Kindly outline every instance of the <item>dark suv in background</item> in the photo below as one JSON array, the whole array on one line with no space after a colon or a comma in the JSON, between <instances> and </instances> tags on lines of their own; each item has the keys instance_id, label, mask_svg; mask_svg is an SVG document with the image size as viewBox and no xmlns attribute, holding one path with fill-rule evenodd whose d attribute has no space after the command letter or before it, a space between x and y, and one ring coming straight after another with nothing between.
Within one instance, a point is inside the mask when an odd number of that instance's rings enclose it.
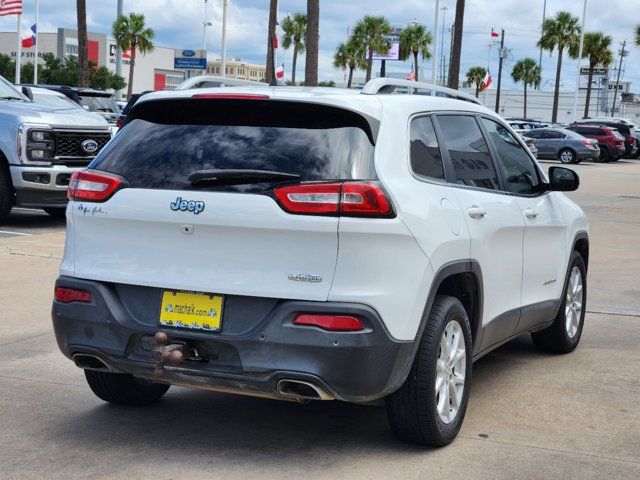
<instances>
[{"instance_id":1,"label":"dark suv in background","mask_svg":"<svg viewBox=\"0 0 640 480\"><path fill-rule=\"evenodd\" d=\"M36 85L41 88L46 88L63 94L73 101L81 106L86 110L100 114L108 121L110 125L115 126L116 122L120 117L121 113L120 109L114 99L112 94L104 91L89 88L62 86L55 85Z\"/></svg>"},{"instance_id":2,"label":"dark suv in background","mask_svg":"<svg viewBox=\"0 0 640 480\"><path fill-rule=\"evenodd\" d=\"M634 158L638 158L640 155L640 149L636 138L630 126L625 122L612 120L610 121L594 119L586 119L575 122L575 125L592 125L609 127L617 130L625 139L625 157Z\"/></svg>"},{"instance_id":3,"label":"dark suv in background","mask_svg":"<svg viewBox=\"0 0 640 480\"><path fill-rule=\"evenodd\" d=\"M566 128L587 138L597 139L600 150L600 162L618 161L626 152L625 139L616 129L610 127L584 124L575 124Z\"/></svg>"}]
</instances>

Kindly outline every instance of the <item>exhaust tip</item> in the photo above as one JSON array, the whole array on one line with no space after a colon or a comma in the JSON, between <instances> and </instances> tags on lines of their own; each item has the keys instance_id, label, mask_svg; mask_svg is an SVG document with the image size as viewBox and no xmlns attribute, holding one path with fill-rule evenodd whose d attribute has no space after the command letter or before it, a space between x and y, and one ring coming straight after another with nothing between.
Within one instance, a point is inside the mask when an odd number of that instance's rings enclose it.
<instances>
[{"instance_id":1,"label":"exhaust tip","mask_svg":"<svg viewBox=\"0 0 640 480\"><path fill-rule=\"evenodd\" d=\"M82 369L90 370L105 371L111 371L111 369L106 363L96 356L84 354L77 354L72 357L74 362L76 366Z\"/></svg>"},{"instance_id":2,"label":"exhaust tip","mask_svg":"<svg viewBox=\"0 0 640 480\"><path fill-rule=\"evenodd\" d=\"M293 398L299 401L322 400L334 400L333 396L329 394L322 389L311 383L299 380L283 379L278 382L277 389L278 394L289 398Z\"/></svg>"}]
</instances>

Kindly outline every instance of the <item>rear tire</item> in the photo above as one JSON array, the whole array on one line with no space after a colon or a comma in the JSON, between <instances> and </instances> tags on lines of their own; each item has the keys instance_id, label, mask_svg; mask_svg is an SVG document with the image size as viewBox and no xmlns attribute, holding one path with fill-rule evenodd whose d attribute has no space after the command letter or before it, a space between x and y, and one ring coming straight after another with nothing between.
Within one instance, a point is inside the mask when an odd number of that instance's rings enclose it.
<instances>
[{"instance_id":1,"label":"rear tire","mask_svg":"<svg viewBox=\"0 0 640 480\"><path fill-rule=\"evenodd\" d=\"M600 163L607 163L611 161L611 157L609 152L608 149L603 147L600 151L600 155L597 161Z\"/></svg>"},{"instance_id":2,"label":"rear tire","mask_svg":"<svg viewBox=\"0 0 640 480\"><path fill-rule=\"evenodd\" d=\"M59 218L61 219L66 218L66 208L53 208L50 207L42 209L49 215L55 218Z\"/></svg>"},{"instance_id":3,"label":"rear tire","mask_svg":"<svg viewBox=\"0 0 640 480\"><path fill-rule=\"evenodd\" d=\"M445 446L453 441L457 435L463 421L468 401L472 369L472 343L471 330L466 311L458 299L450 296L437 296L435 300L417 352L409 374L403 385L395 392L386 398L388 419L391 429L398 438L407 442L435 447Z\"/></svg>"},{"instance_id":4,"label":"rear tire","mask_svg":"<svg viewBox=\"0 0 640 480\"><path fill-rule=\"evenodd\" d=\"M169 385L155 383L142 379L137 378L129 374L125 374L88 370L84 370L86 380L94 394L104 401L118 405L135 406L145 406L155 402L161 398L169 389Z\"/></svg>"},{"instance_id":5,"label":"rear tire","mask_svg":"<svg viewBox=\"0 0 640 480\"><path fill-rule=\"evenodd\" d=\"M569 148L565 148L560 151L558 155L558 159L564 164L571 164L576 163L576 156L574 152L570 149Z\"/></svg>"},{"instance_id":6,"label":"rear tire","mask_svg":"<svg viewBox=\"0 0 640 480\"><path fill-rule=\"evenodd\" d=\"M0 154L0 223L3 223L6 219L11 211L14 204L14 191L8 168L6 166L3 162L2 156Z\"/></svg>"},{"instance_id":7,"label":"rear tire","mask_svg":"<svg viewBox=\"0 0 640 480\"><path fill-rule=\"evenodd\" d=\"M574 251L570 260L569 274L566 280L561 304L557 315L552 325L545 329L531 334L534 344L539 348L546 351L557 353L570 353L578 346L583 328L586 309L587 294L586 269L583 258L579 253ZM575 288L578 280L581 288ZM576 306L576 302L580 304L579 312Z\"/></svg>"}]
</instances>

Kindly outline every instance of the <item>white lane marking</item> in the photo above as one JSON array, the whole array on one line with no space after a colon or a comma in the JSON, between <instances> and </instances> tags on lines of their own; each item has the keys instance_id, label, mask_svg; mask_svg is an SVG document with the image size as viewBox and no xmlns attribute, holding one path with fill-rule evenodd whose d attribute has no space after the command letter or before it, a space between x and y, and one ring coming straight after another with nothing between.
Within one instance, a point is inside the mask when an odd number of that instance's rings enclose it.
<instances>
[{"instance_id":1,"label":"white lane marking","mask_svg":"<svg viewBox=\"0 0 640 480\"><path fill-rule=\"evenodd\" d=\"M0 234L6 234L20 236L32 236L32 234L18 232L14 232L8 231L0 230Z\"/></svg>"}]
</instances>

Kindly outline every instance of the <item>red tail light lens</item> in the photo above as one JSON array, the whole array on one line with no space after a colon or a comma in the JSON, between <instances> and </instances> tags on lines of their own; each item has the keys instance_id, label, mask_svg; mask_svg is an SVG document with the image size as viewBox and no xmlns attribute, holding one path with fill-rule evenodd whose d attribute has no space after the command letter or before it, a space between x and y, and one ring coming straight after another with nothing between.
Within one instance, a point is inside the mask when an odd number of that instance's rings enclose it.
<instances>
[{"instance_id":1,"label":"red tail light lens","mask_svg":"<svg viewBox=\"0 0 640 480\"><path fill-rule=\"evenodd\" d=\"M85 170L81 170L72 175L67 191L67 195L70 200L93 202L102 202L106 200L121 186L122 182L119 178L114 177L107 174L93 172Z\"/></svg>"},{"instance_id":2,"label":"red tail light lens","mask_svg":"<svg viewBox=\"0 0 640 480\"><path fill-rule=\"evenodd\" d=\"M124 121L123 118L118 118L115 123L115 126L118 128L120 128L122 125Z\"/></svg>"},{"instance_id":3,"label":"red tail light lens","mask_svg":"<svg viewBox=\"0 0 640 480\"><path fill-rule=\"evenodd\" d=\"M69 288L61 287L57 287L55 290L55 300L62 303L69 303L76 302L87 303L91 303L93 300L91 293L87 291Z\"/></svg>"},{"instance_id":4,"label":"red tail light lens","mask_svg":"<svg viewBox=\"0 0 640 480\"><path fill-rule=\"evenodd\" d=\"M391 216L393 212L389 201L383 190L375 184L360 182L346 182L345 183L303 184L286 186L275 189L274 193L284 210L290 213L303 214L355 216L374 217L386 217Z\"/></svg>"},{"instance_id":5,"label":"red tail light lens","mask_svg":"<svg viewBox=\"0 0 640 480\"><path fill-rule=\"evenodd\" d=\"M362 321L355 317L351 316L316 314L300 314L291 322L295 325L313 326L330 331L340 331L344 332L349 331L360 331L364 330L364 325Z\"/></svg>"}]
</instances>

